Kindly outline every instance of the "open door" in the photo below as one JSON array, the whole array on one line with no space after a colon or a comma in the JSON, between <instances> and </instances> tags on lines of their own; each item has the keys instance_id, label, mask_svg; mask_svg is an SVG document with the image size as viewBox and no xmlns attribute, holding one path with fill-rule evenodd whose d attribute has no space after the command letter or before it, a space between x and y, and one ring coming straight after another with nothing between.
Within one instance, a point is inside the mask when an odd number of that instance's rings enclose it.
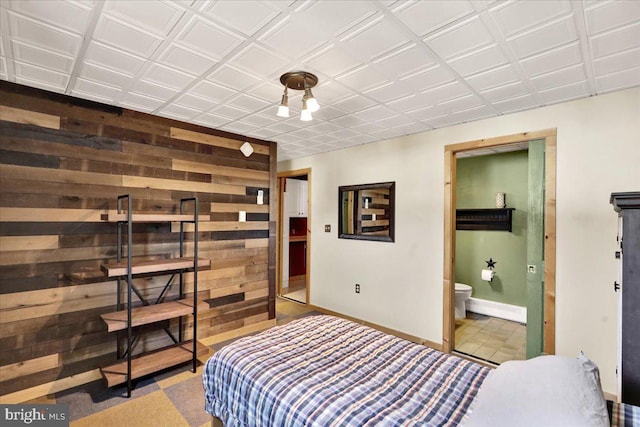
<instances>
[{"instance_id":1,"label":"open door","mask_svg":"<svg viewBox=\"0 0 640 427\"><path fill-rule=\"evenodd\" d=\"M310 243L310 191L311 169L304 169L278 173L278 180L279 196L278 235L277 287L277 295L307 305L309 301Z\"/></svg>"},{"instance_id":2,"label":"open door","mask_svg":"<svg viewBox=\"0 0 640 427\"><path fill-rule=\"evenodd\" d=\"M455 349L455 319L454 315L455 297L455 277L456 217L456 176L457 154L462 152L483 149L491 152L505 146L521 145L536 141L532 146L534 150L542 150L542 167L536 170L537 187L544 190L537 203L543 204L537 224L544 231L538 234L542 241L535 242L536 247L531 250L532 256L539 257L531 260L537 273L531 275L531 287L536 288L532 293L532 304L537 304L543 310L526 310L541 313L541 319L531 319L531 323L536 324L539 329L532 332L532 343L527 342L527 355L535 353L555 354L555 249L556 231L555 227L556 185L556 129L547 130L510 135L455 144L445 146L444 161L444 257L443 280L443 336L442 351L449 353Z\"/></svg>"},{"instance_id":3,"label":"open door","mask_svg":"<svg viewBox=\"0 0 640 427\"><path fill-rule=\"evenodd\" d=\"M544 251L545 241L544 237L545 161L545 141L541 140L529 141L528 152L528 190L527 239L527 313L526 358L532 358L541 355L544 351L543 345L544 339Z\"/></svg>"}]
</instances>

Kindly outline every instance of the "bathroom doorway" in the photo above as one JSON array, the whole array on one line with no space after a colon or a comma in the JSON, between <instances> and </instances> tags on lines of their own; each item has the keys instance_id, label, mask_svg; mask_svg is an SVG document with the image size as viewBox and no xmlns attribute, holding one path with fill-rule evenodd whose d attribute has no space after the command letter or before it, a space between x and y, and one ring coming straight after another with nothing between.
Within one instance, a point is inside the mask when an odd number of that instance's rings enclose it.
<instances>
[{"instance_id":1,"label":"bathroom doorway","mask_svg":"<svg viewBox=\"0 0 640 427\"><path fill-rule=\"evenodd\" d=\"M445 235L444 248L445 254L443 287L444 293L443 350L447 352L457 350L456 339L467 340L476 333L480 333L466 347L462 341L461 352L481 349L474 357L497 363L513 358L528 358L542 353L555 354L555 129L445 146ZM503 233L492 235L512 240L519 238L520 255L516 265L508 261L510 254L504 243L499 243L486 253L479 251L478 247L488 246L484 240L469 245L470 234L457 237L456 223L458 166L460 160L461 181L468 180L464 175L464 159L481 155L498 155L515 158L522 164L523 150L535 148L540 168L533 167L533 178L524 179L537 190L539 196L518 201L529 213L532 209L530 204L537 201L540 206L539 215L524 215L514 225L521 235ZM456 336L455 295L455 284L461 280L475 281L478 294L487 293L489 300L499 294L507 294L507 300L515 298L510 274L516 276L520 287L527 290L525 299L520 295L514 304L489 303L482 306L497 310L526 305L525 313L511 313L501 319L481 313L471 313L463 319L458 319L458 327L469 329L466 334ZM496 275L490 281L480 282L480 267L489 268L489 262L496 262L493 266ZM468 274L456 267L457 263L471 266ZM524 228L537 238L529 239L521 234ZM457 253L457 243L471 247ZM466 188L461 191L473 196L474 188ZM537 261L527 254L539 252ZM483 209L484 213L495 214L495 209ZM489 254L496 251L495 260ZM530 164L526 173L531 174ZM483 348L482 342L490 344ZM502 265L499 257L503 257Z\"/></svg>"},{"instance_id":2,"label":"bathroom doorway","mask_svg":"<svg viewBox=\"0 0 640 427\"><path fill-rule=\"evenodd\" d=\"M310 217L310 193L311 169L300 170L278 173L279 202L278 207L278 247L277 292L278 296L306 305L309 301Z\"/></svg>"}]
</instances>

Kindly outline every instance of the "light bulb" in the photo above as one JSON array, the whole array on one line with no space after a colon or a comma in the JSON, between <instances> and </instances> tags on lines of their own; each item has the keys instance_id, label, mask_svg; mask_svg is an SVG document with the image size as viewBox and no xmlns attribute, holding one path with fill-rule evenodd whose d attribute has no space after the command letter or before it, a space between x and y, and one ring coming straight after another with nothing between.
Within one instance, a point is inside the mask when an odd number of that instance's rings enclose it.
<instances>
[{"instance_id":1,"label":"light bulb","mask_svg":"<svg viewBox=\"0 0 640 427\"><path fill-rule=\"evenodd\" d=\"M289 107L285 105L279 105L278 109L277 116L286 118L290 117L289 112Z\"/></svg>"},{"instance_id":2,"label":"light bulb","mask_svg":"<svg viewBox=\"0 0 640 427\"><path fill-rule=\"evenodd\" d=\"M301 112L300 120L303 121L310 121L312 120L312 116L311 111L307 108L308 109L303 109Z\"/></svg>"},{"instance_id":3,"label":"light bulb","mask_svg":"<svg viewBox=\"0 0 640 427\"><path fill-rule=\"evenodd\" d=\"M311 88L305 88L305 91L304 98L306 98L308 107L309 108L311 112L315 112L319 110L320 107L311 90Z\"/></svg>"},{"instance_id":4,"label":"light bulb","mask_svg":"<svg viewBox=\"0 0 640 427\"><path fill-rule=\"evenodd\" d=\"M307 99L307 105L310 112L314 112L318 111L320 107L317 101L314 97Z\"/></svg>"}]
</instances>

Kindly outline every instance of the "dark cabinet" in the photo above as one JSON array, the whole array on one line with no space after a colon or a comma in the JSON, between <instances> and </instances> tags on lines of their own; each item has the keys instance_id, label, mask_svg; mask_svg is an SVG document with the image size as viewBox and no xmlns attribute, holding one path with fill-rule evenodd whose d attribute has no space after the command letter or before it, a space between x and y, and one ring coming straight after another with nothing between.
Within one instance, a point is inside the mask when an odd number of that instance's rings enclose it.
<instances>
[{"instance_id":1,"label":"dark cabinet","mask_svg":"<svg viewBox=\"0 0 640 427\"><path fill-rule=\"evenodd\" d=\"M619 333L620 348L619 350L618 380L621 402L640 406L640 242L640 192L628 192L626 193L612 193L610 201L619 216L618 248L616 255L620 263L621 276L614 284L614 289L620 293L620 303L621 329Z\"/></svg>"},{"instance_id":2,"label":"dark cabinet","mask_svg":"<svg viewBox=\"0 0 640 427\"><path fill-rule=\"evenodd\" d=\"M306 275L307 226L307 217L290 217L289 234L289 277L293 278L297 276L302 276Z\"/></svg>"}]
</instances>

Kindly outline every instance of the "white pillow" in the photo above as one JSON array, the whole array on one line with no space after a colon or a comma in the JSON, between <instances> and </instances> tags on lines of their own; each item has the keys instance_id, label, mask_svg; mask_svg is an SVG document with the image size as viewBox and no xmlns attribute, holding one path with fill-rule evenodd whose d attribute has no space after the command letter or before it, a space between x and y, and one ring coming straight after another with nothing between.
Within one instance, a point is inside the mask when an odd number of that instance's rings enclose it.
<instances>
[{"instance_id":1,"label":"white pillow","mask_svg":"<svg viewBox=\"0 0 640 427\"><path fill-rule=\"evenodd\" d=\"M601 390L598 367L581 353L577 359L558 356L542 356L525 361L510 361L502 364L496 370L492 371L482 385L467 421L464 427L500 427L551 426L566 427L609 427L609 422L605 399Z\"/></svg>"}]
</instances>

